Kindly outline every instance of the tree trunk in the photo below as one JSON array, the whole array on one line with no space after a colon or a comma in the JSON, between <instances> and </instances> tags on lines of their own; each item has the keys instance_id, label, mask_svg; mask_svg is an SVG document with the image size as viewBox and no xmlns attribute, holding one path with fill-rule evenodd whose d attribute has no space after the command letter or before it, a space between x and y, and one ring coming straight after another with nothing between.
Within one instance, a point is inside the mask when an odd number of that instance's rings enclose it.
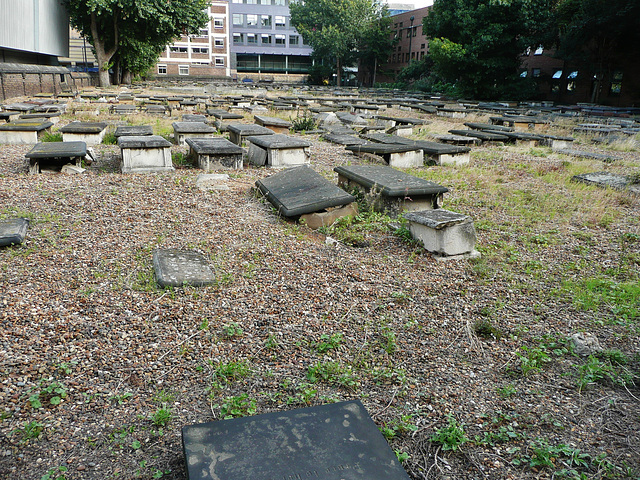
<instances>
[{"instance_id":1,"label":"tree trunk","mask_svg":"<svg viewBox=\"0 0 640 480\"><path fill-rule=\"evenodd\" d=\"M337 86L341 86L341 64L339 56L337 59L337 79L336 84Z\"/></svg>"},{"instance_id":2,"label":"tree trunk","mask_svg":"<svg viewBox=\"0 0 640 480\"><path fill-rule=\"evenodd\" d=\"M372 80L371 87L375 87L376 81L377 63L377 57L375 57L374 60L374 64Z\"/></svg>"},{"instance_id":3,"label":"tree trunk","mask_svg":"<svg viewBox=\"0 0 640 480\"><path fill-rule=\"evenodd\" d=\"M129 85L131 85L132 81L132 74L130 70L125 69L122 76L122 84Z\"/></svg>"},{"instance_id":4,"label":"tree trunk","mask_svg":"<svg viewBox=\"0 0 640 480\"><path fill-rule=\"evenodd\" d=\"M114 14L113 24L115 37L114 45L107 51L105 43L98 31L98 22L94 11L91 14L91 30L96 57L98 63L100 87L106 87L110 86L109 69L109 62L117 50L118 36L117 19L115 13Z\"/></svg>"}]
</instances>

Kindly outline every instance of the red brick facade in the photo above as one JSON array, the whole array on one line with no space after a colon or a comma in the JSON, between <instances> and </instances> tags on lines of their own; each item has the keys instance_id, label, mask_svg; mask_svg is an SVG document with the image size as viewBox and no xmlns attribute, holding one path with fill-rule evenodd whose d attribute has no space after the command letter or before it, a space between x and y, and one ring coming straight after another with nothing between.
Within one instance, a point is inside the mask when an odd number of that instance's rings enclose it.
<instances>
[{"instance_id":1,"label":"red brick facade","mask_svg":"<svg viewBox=\"0 0 640 480\"><path fill-rule=\"evenodd\" d=\"M95 84L91 76L84 73L71 73L62 68L60 72L46 72L47 67L40 67L45 71L41 72L33 71L39 69L39 66L27 65L24 72L13 71L9 72L0 70L0 100L3 101L13 98L27 96L33 96L39 93L48 93L57 94L65 92L74 92ZM19 66L11 69L18 70Z\"/></svg>"}]
</instances>

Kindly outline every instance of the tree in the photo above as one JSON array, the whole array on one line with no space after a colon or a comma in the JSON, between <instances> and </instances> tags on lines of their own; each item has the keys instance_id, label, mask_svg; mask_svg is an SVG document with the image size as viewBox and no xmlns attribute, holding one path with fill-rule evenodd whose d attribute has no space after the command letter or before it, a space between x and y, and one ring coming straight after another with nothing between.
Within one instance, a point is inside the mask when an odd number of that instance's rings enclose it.
<instances>
[{"instance_id":1,"label":"tree","mask_svg":"<svg viewBox=\"0 0 640 480\"><path fill-rule=\"evenodd\" d=\"M505 96L523 96L526 80L519 77L520 56L526 49L549 41L547 32L551 17L550 13L555 0L436 0L432 10L422 23L428 35L439 40L430 44L434 61L434 72L444 81L455 84L458 90L464 95L478 98L493 99Z\"/></svg>"},{"instance_id":2,"label":"tree","mask_svg":"<svg viewBox=\"0 0 640 480\"><path fill-rule=\"evenodd\" d=\"M130 53L125 48L135 48L140 52L158 51L181 35L195 32L204 26L208 20L206 9L208 4L207 0L174 0L168 1L146 0L61 0L69 14L71 24L92 44L99 67L100 86L108 86L110 82L108 72L113 63L114 56L120 49L123 53L122 58L127 58Z\"/></svg>"},{"instance_id":3,"label":"tree","mask_svg":"<svg viewBox=\"0 0 640 480\"><path fill-rule=\"evenodd\" d=\"M558 49L555 55L584 70L587 78L594 78L594 86L591 99L594 104L598 102L602 83L605 77L612 79L616 66L621 58L638 58L640 54L640 0L560 0L555 11L558 28Z\"/></svg>"},{"instance_id":4,"label":"tree","mask_svg":"<svg viewBox=\"0 0 640 480\"><path fill-rule=\"evenodd\" d=\"M389 28L392 22L387 5L379 6L379 11L376 18L372 20L362 33L357 40L357 45L358 57L360 60L360 66L371 72L371 87L376 83L376 74L379 63L383 63L389 56L397 40L391 37Z\"/></svg>"},{"instance_id":5,"label":"tree","mask_svg":"<svg viewBox=\"0 0 640 480\"><path fill-rule=\"evenodd\" d=\"M313 48L315 57L328 59L332 58L336 61L337 84L341 86L341 71L345 62L354 52L358 39L373 21L377 19L381 9L377 0L296 0L289 5L292 24L302 36L307 44Z\"/></svg>"}]
</instances>

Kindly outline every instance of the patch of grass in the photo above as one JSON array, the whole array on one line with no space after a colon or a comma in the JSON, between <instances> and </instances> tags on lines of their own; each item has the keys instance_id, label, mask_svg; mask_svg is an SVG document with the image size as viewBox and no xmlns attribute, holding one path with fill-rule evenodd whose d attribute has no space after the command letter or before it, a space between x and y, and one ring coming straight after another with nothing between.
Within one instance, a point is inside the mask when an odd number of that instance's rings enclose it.
<instances>
[{"instance_id":1,"label":"patch of grass","mask_svg":"<svg viewBox=\"0 0 640 480\"><path fill-rule=\"evenodd\" d=\"M39 438L42 433L44 429L44 425L41 423L34 420L30 422L25 422L21 428L17 428L11 432L12 434L16 434L20 436L21 443L26 443L30 440L34 440Z\"/></svg>"},{"instance_id":2,"label":"patch of grass","mask_svg":"<svg viewBox=\"0 0 640 480\"><path fill-rule=\"evenodd\" d=\"M331 350L337 349L343 340L343 334L339 332L331 335L322 334L319 341L313 344L313 346L318 353L322 354L326 353Z\"/></svg>"},{"instance_id":3,"label":"patch of grass","mask_svg":"<svg viewBox=\"0 0 640 480\"><path fill-rule=\"evenodd\" d=\"M550 362L550 357L545 349L538 347L529 348L529 347L524 346L520 349L525 353L523 354L517 352L516 356L519 360L520 373L524 376L528 375L532 373L536 373L540 371L546 363Z\"/></svg>"},{"instance_id":4,"label":"patch of grass","mask_svg":"<svg viewBox=\"0 0 640 480\"><path fill-rule=\"evenodd\" d=\"M352 367L341 364L337 362L330 361L326 362L320 362L315 365L308 366L307 378L311 383L324 382L356 390L358 383L357 378L353 371Z\"/></svg>"},{"instance_id":5,"label":"patch of grass","mask_svg":"<svg viewBox=\"0 0 640 480\"><path fill-rule=\"evenodd\" d=\"M459 423L452 414L447 414L447 425L436 429L435 433L430 438L430 442L441 445L443 450L448 451L446 450L455 451L460 450L461 446L470 440L467 437L462 424Z\"/></svg>"},{"instance_id":6,"label":"patch of grass","mask_svg":"<svg viewBox=\"0 0 640 480\"><path fill-rule=\"evenodd\" d=\"M314 130L316 127L316 123L312 115L306 110L302 116L298 115L297 117L290 119L292 125L291 129L295 132L306 131Z\"/></svg>"},{"instance_id":7,"label":"patch of grass","mask_svg":"<svg viewBox=\"0 0 640 480\"><path fill-rule=\"evenodd\" d=\"M242 394L240 395L226 398L220 407L220 412L224 419L234 418L254 415L257 412L255 400L249 398L247 394Z\"/></svg>"},{"instance_id":8,"label":"patch of grass","mask_svg":"<svg viewBox=\"0 0 640 480\"><path fill-rule=\"evenodd\" d=\"M503 398L508 398L516 394L518 392L517 391L514 385L510 384L509 384L502 387L500 387L496 388L496 393Z\"/></svg>"},{"instance_id":9,"label":"patch of grass","mask_svg":"<svg viewBox=\"0 0 640 480\"><path fill-rule=\"evenodd\" d=\"M117 138L114 133L106 133L103 138L102 143L102 144L107 145L116 145L117 143Z\"/></svg>"},{"instance_id":10,"label":"patch of grass","mask_svg":"<svg viewBox=\"0 0 640 480\"><path fill-rule=\"evenodd\" d=\"M356 247L365 247L370 245L369 239L371 234L375 232L386 232L388 223L392 220L387 215L376 212L366 211L361 210L359 214L355 216L348 216L337 219L331 226L318 228L319 232L332 237L348 245Z\"/></svg>"},{"instance_id":11,"label":"patch of grass","mask_svg":"<svg viewBox=\"0 0 640 480\"><path fill-rule=\"evenodd\" d=\"M413 416L408 414L405 414L386 423L379 428L381 432L385 437L388 440L407 433L416 431L419 429L415 424L415 420Z\"/></svg>"},{"instance_id":12,"label":"patch of grass","mask_svg":"<svg viewBox=\"0 0 640 480\"><path fill-rule=\"evenodd\" d=\"M221 363L215 366L213 374L213 381L218 382L227 383L247 376L251 371L249 363L245 361L231 361L226 363Z\"/></svg>"},{"instance_id":13,"label":"patch of grass","mask_svg":"<svg viewBox=\"0 0 640 480\"><path fill-rule=\"evenodd\" d=\"M52 132L54 133L45 132L41 138L42 143L43 142L62 142L63 140L63 136L61 132Z\"/></svg>"},{"instance_id":14,"label":"patch of grass","mask_svg":"<svg viewBox=\"0 0 640 480\"><path fill-rule=\"evenodd\" d=\"M486 339L500 340L503 334L502 331L493 325L490 319L486 318L482 318L475 321L473 325L473 331L480 337Z\"/></svg>"},{"instance_id":15,"label":"patch of grass","mask_svg":"<svg viewBox=\"0 0 640 480\"><path fill-rule=\"evenodd\" d=\"M161 407L154 412L151 417L151 421L155 427L159 428L163 428L167 426L171 421L173 417L171 408Z\"/></svg>"},{"instance_id":16,"label":"patch of grass","mask_svg":"<svg viewBox=\"0 0 640 480\"><path fill-rule=\"evenodd\" d=\"M581 310L602 311L608 312L614 320L629 320L637 321L640 317L640 281L627 281L620 282L610 278L600 276L576 280L568 280L563 283L560 292L571 298L575 307ZM605 319L602 323L608 323Z\"/></svg>"},{"instance_id":17,"label":"patch of grass","mask_svg":"<svg viewBox=\"0 0 640 480\"><path fill-rule=\"evenodd\" d=\"M67 476L65 474L69 469L65 466L60 466L53 468L49 469L39 480L67 480Z\"/></svg>"},{"instance_id":18,"label":"patch of grass","mask_svg":"<svg viewBox=\"0 0 640 480\"><path fill-rule=\"evenodd\" d=\"M223 335L227 338L242 337L244 332L240 325L236 322L230 322L222 327L222 331Z\"/></svg>"},{"instance_id":19,"label":"patch of grass","mask_svg":"<svg viewBox=\"0 0 640 480\"><path fill-rule=\"evenodd\" d=\"M179 168L182 167L189 167L193 166L193 162L189 159L187 155L181 152L176 152L172 153L172 161L174 166Z\"/></svg>"},{"instance_id":20,"label":"patch of grass","mask_svg":"<svg viewBox=\"0 0 640 480\"><path fill-rule=\"evenodd\" d=\"M611 383L615 385L623 385L631 384L633 380L633 376L629 370L620 365L615 366L609 361L600 359L594 355L590 355L585 364L578 367L578 372L579 376L577 382L578 388L580 392L589 386L596 383Z\"/></svg>"}]
</instances>

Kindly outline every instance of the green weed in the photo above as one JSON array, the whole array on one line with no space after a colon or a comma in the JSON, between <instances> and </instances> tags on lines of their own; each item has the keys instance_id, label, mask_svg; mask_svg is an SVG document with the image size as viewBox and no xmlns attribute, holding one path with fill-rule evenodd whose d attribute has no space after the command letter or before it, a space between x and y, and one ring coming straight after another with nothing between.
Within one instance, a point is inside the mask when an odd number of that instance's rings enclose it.
<instances>
[{"instance_id":1,"label":"green weed","mask_svg":"<svg viewBox=\"0 0 640 480\"><path fill-rule=\"evenodd\" d=\"M306 131L314 130L316 127L316 123L312 115L306 110L302 116L298 115L297 117L290 119L292 125L291 129L295 132Z\"/></svg>"},{"instance_id":2,"label":"green weed","mask_svg":"<svg viewBox=\"0 0 640 480\"><path fill-rule=\"evenodd\" d=\"M28 442L29 440L38 439L42 433L44 429L44 425L42 423L35 421L25 422L22 428L18 428L13 431L12 434L17 434L21 437L21 442L24 443Z\"/></svg>"},{"instance_id":3,"label":"green weed","mask_svg":"<svg viewBox=\"0 0 640 480\"><path fill-rule=\"evenodd\" d=\"M42 480L68 480L65 474L68 470L68 468L64 466L57 466L59 467L52 468L39 479Z\"/></svg>"},{"instance_id":4,"label":"green weed","mask_svg":"<svg viewBox=\"0 0 640 480\"><path fill-rule=\"evenodd\" d=\"M215 382L227 383L249 375L251 369L247 361L231 361L226 363L221 363L214 367L213 380Z\"/></svg>"},{"instance_id":5,"label":"green weed","mask_svg":"<svg viewBox=\"0 0 640 480\"><path fill-rule=\"evenodd\" d=\"M27 398L33 409L39 409L43 407L43 403L53 406L59 405L63 399L67 397L67 388L61 383L52 379L41 379L38 386L33 388L31 395Z\"/></svg>"},{"instance_id":6,"label":"green weed","mask_svg":"<svg viewBox=\"0 0 640 480\"><path fill-rule=\"evenodd\" d=\"M415 421L412 415L406 414L392 420L378 428L388 441L395 437L407 433L417 431L418 427L415 425Z\"/></svg>"},{"instance_id":7,"label":"green weed","mask_svg":"<svg viewBox=\"0 0 640 480\"><path fill-rule=\"evenodd\" d=\"M224 419L227 419L246 416L250 416L255 414L257 410L255 400L249 398L247 394L242 394L238 396L230 397L225 399L220 407L220 412Z\"/></svg>"},{"instance_id":8,"label":"green weed","mask_svg":"<svg viewBox=\"0 0 640 480\"><path fill-rule=\"evenodd\" d=\"M151 419L154 426L158 428L165 427L170 423L173 417L172 412L170 408L161 407L152 414Z\"/></svg>"},{"instance_id":9,"label":"green weed","mask_svg":"<svg viewBox=\"0 0 640 480\"><path fill-rule=\"evenodd\" d=\"M55 132L53 133L45 132L42 137L41 140L43 142L62 142L63 140L63 136L61 132Z\"/></svg>"},{"instance_id":10,"label":"green weed","mask_svg":"<svg viewBox=\"0 0 640 480\"><path fill-rule=\"evenodd\" d=\"M106 133L103 138L102 143L102 144L107 145L116 145L117 143L117 138L114 133Z\"/></svg>"},{"instance_id":11,"label":"green weed","mask_svg":"<svg viewBox=\"0 0 640 480\"><path fill-rule=\"evenodd\" d=\"M307 379L312 383L316 383L320 381L356 390L358 383L357 378L350 366L341 365L340 363L330 361L328 362L320 362L315 365L309 366L307 374Z\"/></svg>"},{"instance_id":12,"label":"green weed","mask_svg":"<svg viewBox=\"0 0 640 480\"><path fill-rule=\"evenodd\" d=\"M452 414L447 414L447 426L436 429L435 433L430 438L431 442L442 446L443 450L448 451L446 450L456 451L469 440L466 435L462 424L461 424L454 418Z\"/></svg>"},{"instance_id":13,"label":"green weed","mask_svg":"<svg viewBox=\"0 0 640 480\"><path fill-rule=\"evenodd\" d=\"M319 341L312 345L319 354L323 354L331 350L337 349L343 340L343 334L339 332L331 335L322 334Z\"/></svg>"},{"instance_id":14,"label":"green weed","mask_svg":"<svg viewBox=\"0 0 640 480\"><path fill-rule=\"evenodd\" d=\"M236 322L230 322L222 327L222 331L223 335L227 338L242 337L244 332L240 325Z\"/></svg>"}]
</instances>

